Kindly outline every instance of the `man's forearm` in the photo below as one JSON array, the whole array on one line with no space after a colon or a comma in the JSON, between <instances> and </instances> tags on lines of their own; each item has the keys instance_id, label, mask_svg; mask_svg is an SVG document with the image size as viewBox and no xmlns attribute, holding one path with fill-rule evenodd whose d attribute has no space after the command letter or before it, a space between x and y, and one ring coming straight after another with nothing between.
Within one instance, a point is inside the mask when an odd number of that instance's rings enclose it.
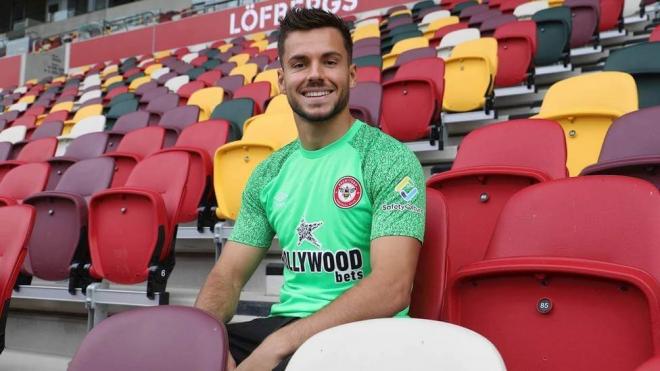
<instances>
[{"instance_id":1,"label":"man's forearm","mask_svg":"<svg viewBox=\"0 0 660 371\"><path fill-rule=\"evenodd\" d=\"M283 357L292 353L310 337L319 332L332 327L351 322L375 318L391 317L408 306L410 297L411 287L405 283L387 276L382 277L372 274L321 310L311 316L295 322L274 333L271 340L277 343Z\"/></svg>"},{"instance_id":2,"label":"man's forearm","mask_svg":"<svg viewBox=\"0 0 660 371\"><path fill-rule=\"evenodd\" d=\"M225 323L229 321L235 313L239 301L240 295L241 287L237 287L232 282L231 278L217 265L216 265L209 276L207 280L200 291L195 303L195 307L202 309L213 315L219 320Z\"/></svg>"}]
</instances>

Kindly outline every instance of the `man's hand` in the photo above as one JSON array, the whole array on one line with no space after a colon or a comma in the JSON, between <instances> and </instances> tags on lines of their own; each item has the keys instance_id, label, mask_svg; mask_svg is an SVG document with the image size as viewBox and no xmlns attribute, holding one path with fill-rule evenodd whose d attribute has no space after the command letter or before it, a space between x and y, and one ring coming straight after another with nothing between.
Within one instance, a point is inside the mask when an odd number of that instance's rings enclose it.
<instances>
[{"instance_id":1,"label":"man's hand","mask_svg":"<svg viewBox=\"0 0 660 371\"><path fill-rule=\"evenodd\" d=\"M243 361L236 369L236 371L271 371L281 363L291 352L281 340L278 340L277 333L275 333L268 337L252 352L250 356Z\"/></svg>"}]
</instances>

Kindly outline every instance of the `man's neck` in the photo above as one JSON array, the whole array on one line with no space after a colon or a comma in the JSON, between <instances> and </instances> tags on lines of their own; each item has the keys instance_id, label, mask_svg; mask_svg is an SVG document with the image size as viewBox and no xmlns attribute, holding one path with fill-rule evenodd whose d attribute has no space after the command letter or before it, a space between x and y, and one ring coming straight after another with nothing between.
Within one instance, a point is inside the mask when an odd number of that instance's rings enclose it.
<instances>
[{"instance_id":1,"label":"man's neck","mask_svg":"<svg viewBox=\"0 0 660 371\"><path fill-rule=\"evenodd\" d=\"M294 115L299 136L302 147L307 150L318 150L334 142L343 136L350 128L355 120L347 109L341 113L329 121L312 123L295 114Z\"/></svg>"}]
</instances>

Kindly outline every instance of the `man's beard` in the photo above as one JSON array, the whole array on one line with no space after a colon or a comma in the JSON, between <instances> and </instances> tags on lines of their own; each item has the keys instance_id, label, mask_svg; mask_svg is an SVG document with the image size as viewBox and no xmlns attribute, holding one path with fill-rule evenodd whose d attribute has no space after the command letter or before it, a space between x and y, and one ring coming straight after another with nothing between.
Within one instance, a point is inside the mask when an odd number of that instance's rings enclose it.
<instances>
[{"instance_id":1,"label":"man's beard","mask_svg":"<svg viewBox=\"0 0 660 371\"><path fill-rule=\"evenodd\" d=\"M343 90L338 100L332 109L326 114L315 115L309 114L303 110L302 106L294 99L289 99L289 103L292 109L296 114L304 119L310 123L319 124L326 122L332 119L341 113L349 103L349 95L348 90Z\"/></svg>"}]
</instances>

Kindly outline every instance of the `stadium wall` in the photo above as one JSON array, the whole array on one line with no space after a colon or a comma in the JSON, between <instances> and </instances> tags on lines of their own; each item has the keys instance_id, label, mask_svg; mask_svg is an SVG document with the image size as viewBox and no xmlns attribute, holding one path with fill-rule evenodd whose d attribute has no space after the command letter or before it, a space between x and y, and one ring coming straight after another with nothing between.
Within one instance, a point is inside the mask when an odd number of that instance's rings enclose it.
<instances>
[{"instance_id":1,"label":"stadium wall","mask_svg":"<svg viewBox=\"0 0 660 371\"><path fill-rule=\"evenodd\" d=\"M0 74L0 88L4 88L12 86L16 86L21 85L24 79L24 62L25 54L24 54L0 58L0 71L3 71Z\"/></svg>"}]
</instances>

